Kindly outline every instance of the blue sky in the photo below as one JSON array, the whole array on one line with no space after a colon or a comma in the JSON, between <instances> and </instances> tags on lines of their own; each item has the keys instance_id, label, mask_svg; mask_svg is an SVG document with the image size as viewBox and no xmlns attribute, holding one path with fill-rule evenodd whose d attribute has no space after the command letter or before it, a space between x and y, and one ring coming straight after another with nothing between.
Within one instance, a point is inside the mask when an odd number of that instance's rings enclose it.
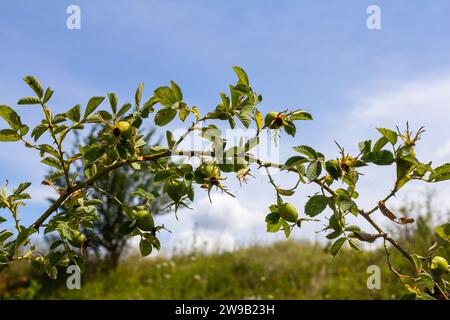
<instances>
[{"instance_id":1,"label":"blue sky","mask_svg":"<svg viewBox=\"0 0 450 320\"><path fill-rule=\"evenodd\" d=\"M447 0L423 1L324 1L135 1L10 1L0 3L0 103L14 106L18 98L30 94L21 79L28 74L36 75L44 85L50 85L56 90L52 106L57 113L78 103L85 104L89 97L115 91L122 101L131 100L138 82L144 82L146 87L145 98L155 88L174 79L180 85L188 103L197 105L203 113L215 106L219 100L218 93L235 80L231 66L239 65L245 68L250 76L253 88L264 96L262 111L279 110L289 107L302 107L312 112L316 121L300 125L298 137L283 140L281 147L285 156L291 146L308 143L335 156L334 139L353 149L358 141L377 136L373 128L402 124L409 119L413 125L427 124L429 131L420 148L426 159L438 162L450 162L450 135L448 129L450 93L450 4ZM44 198L48 191L38 184L46 170L34 164L39 158L18 144L1 144L0 149L0 182L8 178L12 184L25 180L33 181L36 198L24 212L24 221L29 222L46 207ZM264 210L274 200L270 188L257 177L248 187L240 190L238 198L247 200L227 210L259 212L256 218L241 228L255 228L252 237L264 240L274 236L261 233ZM375 171L378 179L367 179L363 187L369 195L361 201L374 202L391 184L392 172ZM367 30L367 6L375 4L381 8L382 30ZM66 29L67 7L76 3L81 9L81 30ZM31 107L20 107L21 114L26 122L34 125L39 119L39 111ZM192 225L202 221L208 210L199 199L202 209L197 218L189 218ZM305 188L294 201L300 208L309 189ZM190 233L191 227L175 227L181 233ZM310 238L315 234L307 228L303 234ZM224 228L226 236L235 231ZM217 233L207 235L214 238Z\"/></svg>"}]
</instances>

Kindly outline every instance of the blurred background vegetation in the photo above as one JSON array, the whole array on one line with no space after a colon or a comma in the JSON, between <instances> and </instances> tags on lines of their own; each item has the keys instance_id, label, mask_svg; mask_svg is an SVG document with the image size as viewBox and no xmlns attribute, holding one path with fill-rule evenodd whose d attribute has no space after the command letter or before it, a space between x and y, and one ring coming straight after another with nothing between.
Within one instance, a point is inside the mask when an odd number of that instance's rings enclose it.
<instances>
[{"instance_id":1,"label":"blurred background vegetation","mask_svg":"<svg viewBox=\"0 0 450 320\"><path fill-rule=\"evenodd\" d=\"M104 272L107 254L102 262L98 255L92 258L83 277L81 290L67 290L66 285L66 274L62 271L59 280L52 280L43 275L35 274L26 263L19 263L0 274L0 297L7 299L15 298L28 299L399 299L407 292L387 267L386 256L383 248L359 252L349 249L341 251L335 259L328 252L327 246L316 243L285 241L266 246L256 245L231 252L207 254L193 250L190 254L175 255L171 257L158 257L145 259L132 254L120 260L119 264L111 264L108 272ZM404 226L390 230L409 250L424 254L436 239L433 228L439 221L448 221L449 213L436 209L433 203L433 196L430 192L423 203L410 202L398 209L416 217L416 223L408 227ZM381 269L381 290L368 290L366 283L368 277L367 270L368 265L378 265ZM398 271L406 273L410 267L396 252L392 250L392 259ZM450 249L440 249L438 254L450 259Z\"/></svg>"}]
</instances>

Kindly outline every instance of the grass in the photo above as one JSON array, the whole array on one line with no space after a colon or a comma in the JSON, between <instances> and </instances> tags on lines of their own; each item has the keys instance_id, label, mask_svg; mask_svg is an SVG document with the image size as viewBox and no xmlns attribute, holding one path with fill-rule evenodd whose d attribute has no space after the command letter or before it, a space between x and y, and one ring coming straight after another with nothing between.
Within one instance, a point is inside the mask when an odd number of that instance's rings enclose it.
<instances>
[{"instance_id":1,"label":"grass","mask_svg":"<svg viewBox=\"0 0 450 320\"><path fill-rule=\"evenodd\" d=\"M359 252L344 250L334 259L322 246L290 241L286 241L267 246L255 246L230 253L219 253L210 255L194 254L174 257L170 259L164 258L146 259L131 257L109 274L96 274L91 271L83 280L81 290L68 290L64 285L47 287L42 286L35 297L41 299L399 299L405 292L403 288L392 275L386 265L384 251ZM368 290L366 282L369 275L366 271L369 265L378 265L381 269L381 290Z\"/></svg>"}]
</instances>

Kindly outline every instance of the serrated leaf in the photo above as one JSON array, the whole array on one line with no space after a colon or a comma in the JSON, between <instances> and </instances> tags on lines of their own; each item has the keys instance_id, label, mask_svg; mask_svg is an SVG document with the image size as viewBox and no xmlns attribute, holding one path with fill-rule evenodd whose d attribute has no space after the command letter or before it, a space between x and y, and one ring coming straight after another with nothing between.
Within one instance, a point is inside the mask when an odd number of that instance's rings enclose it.
<instances>
[{"instance_id":1,"label":"serrated leaf","mask_svg":"<svg viewBox=\"0 0 450 320\"><path fill-rule=\"evenodd\" d=\"M296 133L296 127L292 122L288 121L286 121L286 125L283 127L286 133L293 137L295 137Z\"/></svg>"},{"instance_id":2,"label":"serrated leaf","mask_svg":"<svg viewBox=\"0 0 450 320\"><path fill-rule=\"evenodd\" d=\"M21 123L20 117L19 116L11 107L4 105L0 105L0 117L1 117L9 124L12 129L16 131L20 129Z\"/></svg>"},{"instance_id":3,"label":"serrated leaf","mask_svg":"<svg viewBox=\"0 0 450 320\"><path fill-rule=\"evenodd\" d=\"M308 166L306 170L306 176L310 181L314 180L320 176L322 170L322 166L320 162L318 161L312 161Z\"/></svg>"},{"instance_id":4,"label":"serrated leaf","mask_svg":"<svg viewBox=\"0 0 450 320\"><path fill-rule=\"evenodd\" d=\"M140 106L144 84L142 83L141 82L138 86L138 87L135 94L135 102L136 106Z\"/></svg>"},{"instance_id":5,"label":"serrated leaf","mask_svg":"<svg viewBox=\"0 0 450 320\"><path fill-rule=\"evenodd\" d=\"M105 98L106 97L102 97L96 96L98 97L92 97L88 102L83 118L87 118L90 114L94 112L103 101Z\"/></svg>"},{"instance_id":6,"label":"serrated leaf","mask_svg":"<svg viewBox=\"0 0 450 320\"><path fill-rule=\"evenodd\" d=\"M20 137L14 130L10 129L2 129L4 130L0 130L0 142L12 142L19 141L20 139Z\"/></svg>"},{"instance_id":7,"label":"serrated leaf","mask_svg":"<svg viewBox=\"0 0 450 320\"><path fill-rule=\"evenodd\" d=\"M299 164L305 163L308 162L308 159L302 156L293 156L286 161L284 165L288 168L290 168Z\"/></svg>"},{"instance_id":8,"label":"serrated leaf","mask_svg":"<svg viewBox=\"0 0 450 320\"><path fill-rule=\"evenodd\" d=\"M43 125L37 125L33 130L30 136L34 138L34 141L37 141L47 129L47 126Z\"/></svg>"},{"instance_id":9,"label":"serrated leaf","mask_svg":"<svg viewBox=\"0 0 450 320\"><path fill-rule=\"evenodd\" d=\"M172 132L168 130L167 132L166 130L166 137L169 149L172 149L176 142L175 138L174 137Z\"/></svg>"},{"instance_id":10,"label":"serrated leaf","mask_svg":"<svg viewBox=\"0 0 450 320\"><path fill-rule=\"evenodd\" d=\"M96 161L98 159L104 155L106 151L106 147L103 145L93 145L82 149L82 151L83 159L89 163Z\"/></svg>"},{"instance_id":11,"label":"serrated leaf","mask_svg":"<svg viewBox=\"0 0 450 320\"><path fill-rule=\"evenodd\" d=\"M191 107L193 108L191 109L195 116L196 116L196 120L200 120L200 114L196 106L193 106L195 107Z\"/></svg>"},{"instance_id":12,"label":"serrated leaf","mask_svg":"<svg viewBox=\"0 0 450 320\"><path fill-rule=\"evenodd\" d=\"M372 152L375 154L382 150L382 148L390 141L385 137L383 136L374 144Z\"/></svg>"},{"instance_id":13,"label":"serrated leaf","mask_svg":"<svg viewBox=\"0 0 450 320\"><path fill-rule=\"evenodd\" d=\"M41 159L41 163L54 167L58 169L62 169L59 160L53 157L47 157L42 160Z\"/></svg>"},{"instance_id":14,"label":"serrated leaf","mask_svg":"<svg viewBox=\"0 0 450 320\"><path fill-rule=\"evenodd\" d=\"M52 87L48 87L45 92L44 94L43 103L47 103L51 98L52 97L54 92L51 88Z\"/></svg>"},{"instance_id":15,"label":"serrated leaf","mask_svg":"<svg viewBox=\"0 0 450 320\"><path fill-rule=\"evenodd\" d=\"M317 159L317 153L314 149L310 147L305 145L300 145L302 146L293 147L293 150L302 154L306 155L308 158L313 159Z\"/></svg>"},{"instance_id":16,"label":"serrated leaf","mask_svg":"<svg viewBox=\"0 0 450 320\"><path fill-rule=\"evenodd\" d=\"M184 122L185 120L188 116L190 112L187 108L183 108L179 110L179 114L178 115L180 120Z\"/></svg>"},{"instance_id":17,"label":"serrated leaf","mask_svg":"<svg viewBox=\"0 0 450 320\"><path fill-rule=\"evenodd\" d=\"M447 241L448 242L450 242L450 223L446 223L436 227L435 230L436 234L441 238Z\"/></svg>"},{"instance_id":18,"label":"serrated leaf","mask_svg":"<svg viewBox=\"0 0 450 320\"><path fill-rule=\"evenodd\" d=\"M116 114L118 101L117 95L114 93L109 93L107 94L111 109L114 114Z\"/></svg>"},{"instance_id":19,"label":"serrated leaf","mask_svg":"<svg viewBox=\"0 0 450 320\"><path fill-rule=\"evenodd\" d=\"M395 145L397 142L397 140L398 136L396 132L390 129L384 128L377 128L377 129L391 144Z\"/></svg>"},{"instance_id":20,"label":"serrated leaf","mask_svg":"<svg viewBox=\"0 0 450 320\"><path fill-rule=\"evenodd\" d=\"M354 250L361 251L361 244L360 240L351 238L348 238L350 247L354 249Z\"/></svg>"},{"instance_id":21,"label":"serrated leaf","mask_svg":"<svg viewBox=\"0 0 450 320\"><path fill-rule=\"evenodd\" d=\"M168 180L175 175L174 172L173 172L169 170L164 170L162 171L158 171L154 176L154 182L158 184L164 182Z\"/></svg>"},{"instance_id":22,"label":"serrated leaf","mask_svg":"<svg viewBox=\"0 0 450 320\"><path fill-rule=\"evenodd\" d=\"M241 114L237 114L237 116L244 126L247 128L249 127L251 123L251 119L249 115L243 114L245 115Z\"/></svg>"},{"instance_id":23,"label":"serrated leaf","mask_svg":"<svg viewBox=\"0 0 450 320\"><path fill-rule=\"evenodd\" d=\"M446 163L446 164L440 166L434 169L432 173L430 175L428 179L428 181L433 182L438 182L448 180L450 180L450 163Z\"/></svg>"},{"instance_id":24,"label":"serrated leaf","mask_svg":"<svg viewBox=\"0 0 450 320\"><path fill-rule=\"evenodd\" d=\"M181 90L179 86L173 81L171 81L171 86L174 97L176 100L177 101L182 101L183 97L182 91Z\"/></svg>"},{"instance_id":25,"label":"serrated leaf","mask_svg":"<svg viewBox=\"0 0 450 320\"><path fill-rule=\"evenodd\" d=\"M66 117L72 121L75 122L79 122L81 117L81 108L79 104L78 104L65 113Z\"/></svg>"},{"instance_id":26,"label":"serrated leaf","mask_svg":"<svg viewBox=\"0 0 450 320\"><path fill-rule=\"evenodd\" d=\"M175 117L177 113L177 110L168 108L165 108L161 109L156 113L155 118L154 120L156 125L161 126L163 126L167 124L172 121Z\"/></svg>"},{"instance_id":27,"label":"serrated leaf","mask_svg":"<svg viewBox=\"0 0 450 320\"><path fill-rule=\"evenodd\" d=\"M152 245L149 240L145 239L146 238L141 238L139 245L140 252L142 256L148 256L152 251Z\"/></svg>"},{"instance_id":28,"label":"serrated leaf","mask_svg":"<svg viewBox=\"0 0 450 320\"><path fill-rule=\"evenodd\" d=\"M305 120L313 120L313 118L311 114L303 110L297 110L293 112L292 112L289 118L290 121Z\"/></svg>"},{"instance_id":29,"label":"serrated leaf","mask_svg":"<svg viewBox=\"0 0 450 320\"><path fill-rule=\"evenodd\" d=\"M36 94L39 98L42 98L43 94L43 88L40 83L38 79L32 76L27 76L23 78L24 82L28 84L30 87Z\"/></svg>"},{"instance_id":30,"label":"serrated leaf","mask_svg":"<svg viewBox=\"0 0 450 320\"><path fill-rule=\"evenodd\" d=\"M41 102L39 98L38 97L30 96L28 97L24 97L19 99L17 103L19 105L31 105L40 104Z\"/></svg>"},{"instance_id":31,"label":"serrated leaf","mask_svg":"<svg viewBox=\"0 0 450 320\"><path fill-rule=\"evenodd\" d=\"M305 205L305 214L311 217L317 216L319 214L325 210L328 204L328 199L326 196L322 195L315 195L309 199Z\"/></svg>"},{"instance_id":32,"label":"serrated leaf","mask_svg":"<svg viewBox=\"0 0 450 320\"><path fill-rule=\"evenodd\" d=\"M238 66L233 66L233 69L237 76L238 76L239 82L240 83L246 86L249 86L249 81L247 73L240 67Z\"/></svg>"},{"instance_id":33,"label":"serrated leaf","mask_svg":"<svg viewBox=\"0 0 450 320\"><path fill-rule=\"evenodd\" d=\"M294 190L282 189L277 189L279 195L286 196L292 196L295 192Z\"/></svg>"},{"instance_id":34,"label":"serrated leaf","mask_svg":"<svg viewBox=\"0 0 450 320\"><path fill-rule=\"evenodd\" d=\"M262 128L264 124L263 116L261 112L260 111L256 111L255 116L254 116L257 128L258 133Z\"/></svg>"},{"instance_id":35,"label":"serrated leaf","mask_svg":"<svg viewBox=\"0 0 450 320\"><path fill-rule=\"evenodd\" d=\"M395 161L394 156L391 151L386 150L382 150L375 154L372 162L377 165L384 166L390 165Z\"/></svg>"},{"instance_id":36,"label":"serrated leaf","mask_svg":"<svg viewBox=\"0 0 450 320\"><path fill-rule=\"evenodd\" d=\"M348 238L342 237L341 237L332 244L330 248L330 253L335 257L340 250L347 239Z\"/></svg>"},{"instance_id":37,"label":"serrated leaf","mask_svg":"<svg viewBox=\"0 0 450 320\"><path fill-rule=\"evenodd\" d=\"M122 106L117 114L117 117L120 117L130 110L132 107L131 103L127 103Z\"/></svg>"},{"instance_id":38,"label":"serrated leaf","mask_svg":"<svg viewBox=\"0 0 450 320\"><path fill-rule=\"evenodd\" d=\"M175 103L177 102L177 99L174 94L171 88L164 86L157 88L154 92L155 97L157 97L159 103L164 106L166 107L170 107Z\"/></svg>"},{"instance_id":39,"label":"serrated leaf","mask_svg":"<svg viewBox=\"0 0 450 320\"><path fill-rule=\"evenodd\" d=\"M23 182L25 183L20 183L18 187L15 189L13 189L13 193L14 195L18 195L22 193L24 191L30 186L31 186L31 182Z\"/></svg>"}]
</instances>

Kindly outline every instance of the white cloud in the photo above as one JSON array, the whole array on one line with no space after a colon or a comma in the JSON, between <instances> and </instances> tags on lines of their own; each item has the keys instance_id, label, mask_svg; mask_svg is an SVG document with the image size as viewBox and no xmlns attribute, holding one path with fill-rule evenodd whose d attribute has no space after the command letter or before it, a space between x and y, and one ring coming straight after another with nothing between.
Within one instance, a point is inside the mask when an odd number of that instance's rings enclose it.
<instances>
[{"instance_id":1,"label":"white cloud","mask_svg":"<svg viewBox=\"0 0 450 320\"><path fill-rule=\"evenodd\" d=\"M425 121L432 120L438 120L442 121L444 116L449 114L450 102L450 74L445 74L419 80L405 81L392 85L390 89L384 88L373 94L358 99L358 106L353 110L357 118L363 120L384 119L386 118L404 120L405 118Z\"/></svg>"},{"instance_id":2,"label":"white cloud","mask_svg":"<svg viewBox=\"0 0 450 320\"><path fill-rule=\"evenodd\" d=\"M443 158L445 157L449 157L450 155L450 139L446 144L442 145L438 150L438 155Z\"/></svg>"}]
</instances>

